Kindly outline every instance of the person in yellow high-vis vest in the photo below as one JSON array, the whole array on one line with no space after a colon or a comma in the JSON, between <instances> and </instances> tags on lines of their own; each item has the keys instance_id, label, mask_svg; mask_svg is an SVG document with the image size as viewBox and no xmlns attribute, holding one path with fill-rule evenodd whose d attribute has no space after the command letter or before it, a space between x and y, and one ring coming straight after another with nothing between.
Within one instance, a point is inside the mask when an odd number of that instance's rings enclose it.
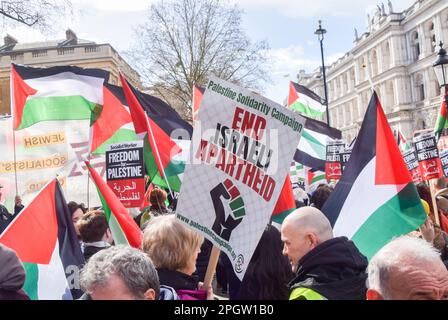
<instances>
[{"instance_id":1,"label":"person in yellow high-vis vest","mask_svg":"<svg viewBox=\"0 0 448 320\"><path fill-rule=\"evenodd\" d=\"M334 237L330 222L320 210L312 207L303 207L290 214L283 222L281 232L284 245L283 254L289 258L295 276L289 285L290 291L289 300L365 300L367 290L366 285L368 260L356 247L353 242L344 237Z\"/></svg>"}]
</instances>

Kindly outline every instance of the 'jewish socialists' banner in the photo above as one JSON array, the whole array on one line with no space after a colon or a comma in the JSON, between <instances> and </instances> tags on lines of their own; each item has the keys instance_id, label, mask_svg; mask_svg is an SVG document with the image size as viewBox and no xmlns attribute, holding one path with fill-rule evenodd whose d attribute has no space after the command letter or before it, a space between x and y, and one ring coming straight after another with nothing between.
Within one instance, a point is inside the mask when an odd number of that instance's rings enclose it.
<instances>
[{"instance_id":1,"label":"'jewish socialists' banner","mask_svg":"<svg viewBox=\"0 0 448 320\"><path fill-rule=\"evenodd\" d=\"M305 119L299 115L257 94L216 78L211 78L202 102L199 116L200 120L195 123L193 138L190 151L191 157L186 169L176 212L178 219L191 228L201 233L227 254L238 277L242 279L255 249L270 218L284 183L303 130Z\"/></svg>"},{"instance_id":2,"label":"'jewish socialists' banner","mask_svg":"<svg viewBox=\"0 0 448 320\"><path fill-rule=\"evenodd\" d=\"M134 141L108 145L106 153L106 173L107 183L122 203L127 208L138 208L143 203L145 192L144 167L143 159L143 141Z\"/></svg>"},{"instance_id":3,"label":"'jewish socialists' banner","mask_svg":"<svg viewBox=\"0 0 448 320\"><path fill-rule=\"evenodd\" d=\"M11 211L14 204L14 197L16 193L16 173L17 175L17 190L25 205L31 202L45 184L59 175L67 200L87 203L91 206L99 206L100 202L94 185L89 180L83 160L88 155L89 120L71 121L48 121L35 124L25 129L15 132L15 140L13 135L11 118L1 118L0 123L0 183L3 187L0 202ZM105 172L104 156L92 156L90 161L102 176ZM14 150L17 162L14 167ZM88 200L87 194L88 190L90 195Z\"/></svg>"}]
</instances>

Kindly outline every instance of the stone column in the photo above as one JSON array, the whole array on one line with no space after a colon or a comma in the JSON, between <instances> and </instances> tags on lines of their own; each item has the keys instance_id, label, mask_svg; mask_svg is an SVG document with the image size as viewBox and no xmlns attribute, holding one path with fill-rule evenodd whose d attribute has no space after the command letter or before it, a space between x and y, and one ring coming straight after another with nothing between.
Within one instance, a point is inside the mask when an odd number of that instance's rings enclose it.
<instances>
[{"instance_id":1,"label":"stone column","mask_svg":"<svg viewBox=\"0 0 448 320\"><path fill-rule=\"evenodd\" d=\"M422 24L418 26L418 30L420 47L420 57L424 58L425 57L426 57L428 53L428 49L426 43L426 38L423 24Z\"/></svg>"}]
</instances>

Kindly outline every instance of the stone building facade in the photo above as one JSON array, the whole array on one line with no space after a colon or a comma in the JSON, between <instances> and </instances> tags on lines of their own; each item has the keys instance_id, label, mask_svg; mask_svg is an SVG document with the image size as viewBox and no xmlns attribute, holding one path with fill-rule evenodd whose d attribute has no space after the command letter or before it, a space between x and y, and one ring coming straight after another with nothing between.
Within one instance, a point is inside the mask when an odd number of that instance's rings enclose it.
<instances>
[{"instance_id":1,"label":"stone building facade","mask_svg":"<svg viewBox=\"0 0 448 320\"><path fill-rule=\"evenodd\" d=\"M327 84L329 99L330 124L342 130L344 138L350 142L357 135L372 93L372 83L380 98L393 131L400 129L407 139L411 138L415 130L433 128L441 103L441 91L432 65L436 59L440 40L448 47L448 0L418 0L409 8L402 12L394 12L393 4L389 1L387 10L384 5L378 6L375 15L368 17L368 30L360 36L355 29L354 47L341 58L327 68ZM301 83L324 97L323 83L320 69L311 74L301 71L298 76Z\"/></svg>"},{"instance_id":2,"label":"stone building facade","mask_svg":"<svg viewBox=\"0 0 448 320\"><path fill-rule=\"evenodd\" d=\"M20 64L35 67L48 67L62 65L72 65L87 68L98 68L106 70L110 72L110 78L109 83L119 85L119 71L123 72L127 79L135 86L141 88L140 75L133 69L128 64L110 44L98 44L94 42L86 40L78 39L77 35L71 30L66 30L66 39L43 42L27 43L20 44L16 39L9 35L5 36L3 45L0 45L0 115L6 114L10 114L10 86L9 81L11 63Z\"/></svg>"}]
</instances>

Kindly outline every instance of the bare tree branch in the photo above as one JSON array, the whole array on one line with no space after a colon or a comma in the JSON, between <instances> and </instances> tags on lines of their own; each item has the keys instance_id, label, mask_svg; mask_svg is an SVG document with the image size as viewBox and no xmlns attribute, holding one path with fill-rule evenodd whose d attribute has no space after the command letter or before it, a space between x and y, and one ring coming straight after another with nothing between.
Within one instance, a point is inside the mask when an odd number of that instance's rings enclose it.
<instances>
[{"instance_id":1,"label":"bare tree branch","mask_svg":"<svg viewBox=\"0 0 448 320\"><path fill-rule=\"evenodd\" d=\"M232 81L252 89L261 89L264 83L268 80L266 66L268 45L264 42L252 43L246 35L242 27L242 12L236 5L232 5L226 0L162 0L152 5L148 13L148 19L144 24L137 27L136 31L138 38L131 49L127 54L141 73L145 82L152 87L153 91L183 114L188 114L191 118L191 109L192 89L193 85L204 85L210 75L215 75L226 80Z\"/></svg>"},{"instance_id":2,"label":"bare tree branch","mask_svg":"<svg viewBox=\"0 0 448 320\"><path fill-rule=\"evenodd\" d=\"M17 23L22 24L44 31L52 30L52 26L55 19L60 19L62 13L64 13L66 9L72 10L72 4L71 0L0 0L0 16L3 16L6 22Z\"/></svg>"}]
</instances>

